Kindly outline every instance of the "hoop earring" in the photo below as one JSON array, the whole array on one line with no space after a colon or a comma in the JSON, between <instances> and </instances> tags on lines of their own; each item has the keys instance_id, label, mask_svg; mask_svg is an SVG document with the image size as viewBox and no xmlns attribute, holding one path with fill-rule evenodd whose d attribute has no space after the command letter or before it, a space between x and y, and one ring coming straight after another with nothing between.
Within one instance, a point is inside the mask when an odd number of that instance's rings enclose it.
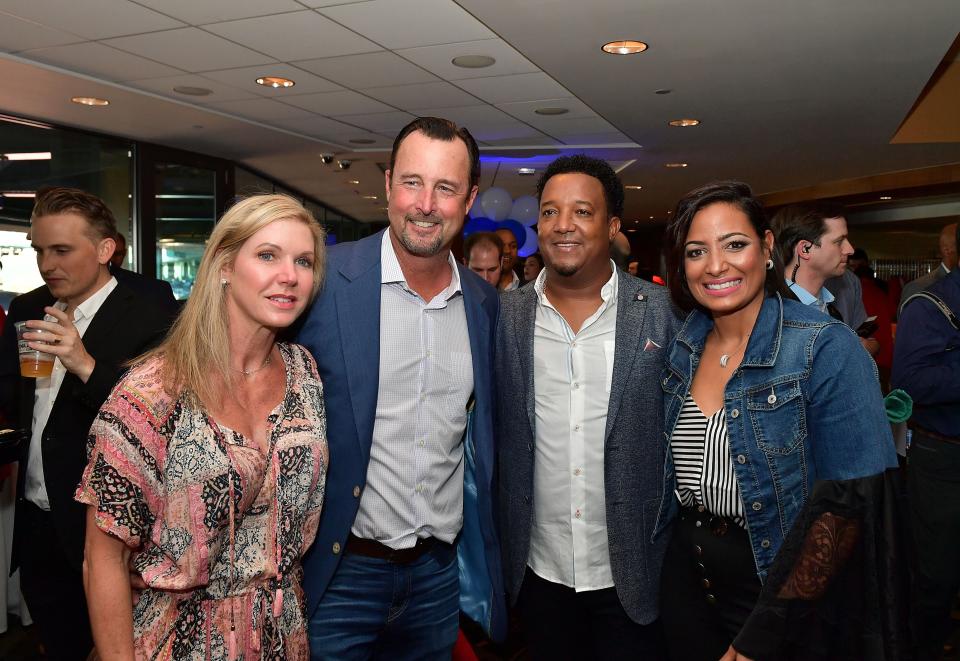
<instances>
[{"instance_id":1,"label":"hoop earring","mask_svg":"<svg viewBox=\"0 0 960 661\"><path fill-rule=\"evenodd\" d=\"M221 278L220 283L222 287L226 287L229 283L229 281L225 278Z\"/></svg>"},{"instance_id":2,"label":"hoop earring","mask_svg":"<svg viewBox=\"0 0 960 661\"><path fill-rule=\"evenodd\" d=\"M766 262L765 267L766 265L766 270L771 271L774 267L774 263L772 259L768 259Z\"/></svg>"}]
</instances>

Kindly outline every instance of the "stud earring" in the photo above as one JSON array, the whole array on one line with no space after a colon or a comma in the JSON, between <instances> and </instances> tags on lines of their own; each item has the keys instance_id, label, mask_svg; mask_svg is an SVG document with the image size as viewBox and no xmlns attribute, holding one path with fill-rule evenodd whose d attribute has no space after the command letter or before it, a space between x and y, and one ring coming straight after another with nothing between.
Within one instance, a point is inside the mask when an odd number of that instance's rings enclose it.
<instances>
[{"instance_id":1,"label":"stud earring","mask_svg":"<svg viewBox=\"0 0 960 661\"><path fill-rule=\"evenodd\" d=\"M228 286L229 282L226 278L221 278L220 283L222 287Z\"/></svg>"}]
</instances>

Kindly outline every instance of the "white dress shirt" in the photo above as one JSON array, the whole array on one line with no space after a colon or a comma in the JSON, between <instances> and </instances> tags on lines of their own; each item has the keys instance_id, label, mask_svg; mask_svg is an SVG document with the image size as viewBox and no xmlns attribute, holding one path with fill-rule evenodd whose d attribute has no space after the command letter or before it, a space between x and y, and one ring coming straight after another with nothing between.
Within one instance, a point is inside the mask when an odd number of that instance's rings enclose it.
<instances>
[{"instance_id":1,"label":"white dress shirt","mask_svg":"<svg viewBox=\"0 0 960 661\"><path fill-rule=\"evenodd\" d=\"M452 274L450 285L428 302L407 286L387 230L381 244L380 354L378 395L367 481L352 530L355 536L378 541L395 549L414 547L418 537L434 537L451 544L463 525L463 435L466 427L467 405L473 390L473 366L460 278L452 253L448 259Z\"/></svg>"},{"instance_id":2,"label":"white dress shirt","mask_svg":"<svg viewBox=\"0 0 960 661\"><path fill-rule=\"evenodd\" d=\"M611 261L611 277L601 289L601 303L576 334L550 302L545 292L547 269L542 270L534 283L538 299L534 340L535 452L533 517L528 565L541 578L583 591L602 589L614 586L610 564L606 519L604 463L605 431L615 351L618 279L616 268Z\"/></svg>"},{"instance_id":3,"label":"white dress shirt","mask_svg":"<svg viewBox=\"0 0 960 661\"><path fill-rule=\"evenodd\" d=\"M44 510L50 511L49 500L44 479L41 439L64 378L67 373L59 358L55 358L51 376L36 379L32 420L32 432L24 490L25 498ZM117 286L117 281L112 275L108 282L75 308L73 323L82 339L93 318L104 302ZM58 301L53 305L62 311L68 306L64 302ZM45 316L45 321L57 321L53 317Z\"/></svg>"}]
</instances>

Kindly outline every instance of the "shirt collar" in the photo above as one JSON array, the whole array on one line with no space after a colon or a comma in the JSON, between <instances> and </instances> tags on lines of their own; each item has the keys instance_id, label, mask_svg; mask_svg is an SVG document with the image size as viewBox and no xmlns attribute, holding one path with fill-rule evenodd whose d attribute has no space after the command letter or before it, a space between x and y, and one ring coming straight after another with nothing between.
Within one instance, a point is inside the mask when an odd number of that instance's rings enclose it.
<instances>
[{"instance_id":1,"label":"shirt collar","mask_svg":"<svg viewBox=\"0 0 960 661\"><path fill-rule=\"evenodd\" d=\"M818 304L824 307L828 304L832 303L835 299L834 295L825 287L822 287L818 296L813 295L797 283L789 279L785 279L788 286L796 295L800 302L806 305Z\"/></svg>"},{"instance_id":2,"label":"shirt collar","mask_svg":"<svg viewBox=\"0 0 960 661\"><path fill-rule=\"evenodd\" d=\"M619 285L618 270L614 262L611 259L610 264L612 273L609 279L601 288L601 295L602 301L601 308L608 306L612 300L616 300ZM534 288L540 304L550 306L549 302L545 294L545 288L548 269L544 268L540 272L534 282Z\"/></svg>"},{"instance_id":3,"label":"shirt collar","mask_svg":"<svg viewBox=\"0 0 960 661\"><path fill-rule=\"evenodd\" d=\"M381 284L400 283L406 290L410 290L397 257L390 236L389 227L383 234L381 241ZM452 252L448 250L448 262L450 266L452 275L450 284L440 295L447 299L451 298L454 294L462 292L459 270Z\"/></svg>"},{"instance_id":4,"label":"shirt collar","mask_svg":"<svg viewBox=\"0 0 960 661\"><path fill-rule=\"evenodd\" d=\"M941 262L941 267L948 275L951 271L951 269L947 267L944 263Z\"/></svg>"},{"instance_id":5,"label":"shirt collar","mask_svg":"<svg viewBox=\"0 0 960 661\"><path fill-rule=\"evenodd\" d=\"M76 307L74 313L74 322L93 317L97 312L107 298L113 291L116 287L118 283L115 277L111 276L110 278L102 287ZM67 306L66 302L58 300L54 306L61 310L65 310Z\"/></svg>"}]
</instances>

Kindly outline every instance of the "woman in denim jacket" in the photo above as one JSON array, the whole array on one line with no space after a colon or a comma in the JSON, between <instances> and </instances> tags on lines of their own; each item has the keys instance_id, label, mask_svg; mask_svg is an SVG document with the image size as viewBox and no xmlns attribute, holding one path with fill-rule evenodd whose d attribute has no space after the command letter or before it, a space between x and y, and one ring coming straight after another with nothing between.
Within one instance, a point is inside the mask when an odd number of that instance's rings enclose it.
<instances>
[{"instance_id":1,"label":"woman in denim jacket","mask_svg":"<svg viewBox=\"0 0 960 661\"><path fill-rule=\"evenodd\" d=\"M668 365L662 376L667 443L666 487L679 495L670 511L661 512L660 528L677 519L662 576L661 611L673 658L684 661L766 658L885 658L886 639L899 634L884 631L878 607L862 603L877 590L877 582L849 569L875 565L876 504L882 489L870 481L898 464L873 362L849 327L815 309L781 296L784 273L764 211L745 183L721 182L695 189L679 202L667 231L669 288L676 305L690 314L669 351ZM843 591L858 590L860 604L844 602ZM878 634L864 644L863 626ZM793 624L800 618L805 623L799 632Z\"/></svg>"}]
</instances>

